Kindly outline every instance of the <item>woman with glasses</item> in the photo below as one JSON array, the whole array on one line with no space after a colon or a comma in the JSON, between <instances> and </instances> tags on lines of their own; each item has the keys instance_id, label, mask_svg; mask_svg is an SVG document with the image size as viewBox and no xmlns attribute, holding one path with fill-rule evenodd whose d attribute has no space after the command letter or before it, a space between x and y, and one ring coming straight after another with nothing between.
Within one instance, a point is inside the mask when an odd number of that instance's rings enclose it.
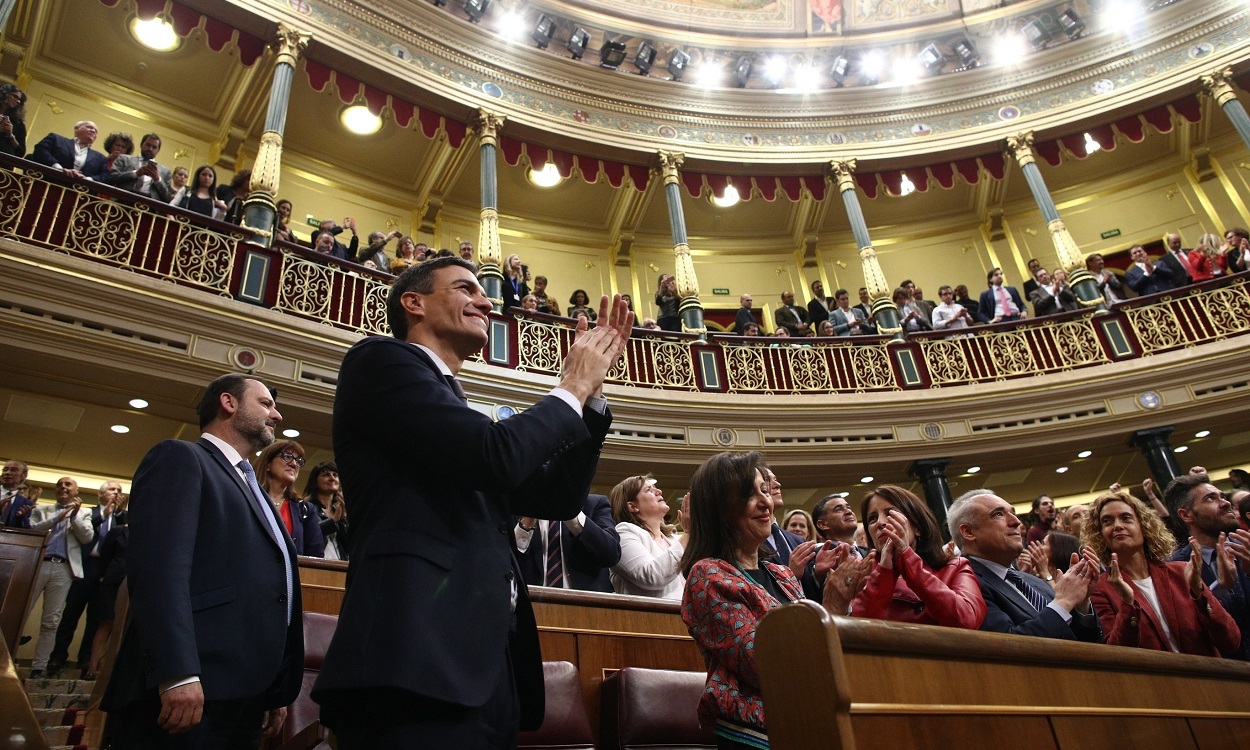
<instances>
[{"instance_id":1,"label":"woman with glasses","mask_svg":"<svg viewBox=\"0 0 1250 750\"><path fill-rule=\"evenodd\" d=\"M324 539L321 531L319 514L312 503L300 500L292 488L305 462L303 448L294 440L280 440L270 445L253 462L258 483L261 489L269 498L279 519L291 536L298 556L324 557Z\"/></svg>"},{"instance_id":2,"label":"woman with glasses","mask_svg":"<svg viewBox=\"0 0 1250 750\"><path fill-rule=\"evenodd\" d=\"M330 461L317 464L311 469L304 491L305 501L310 503L317 509L320 521L320 527L324 540L324 559L347 560L350 552L350 529L348 524L346 507L336 463Z\"/></svg>"},{"instance_id":3,"label":"woman with glasses","mask_svg":"<svg viewBox=\"0 0 1250 750\"><path fill-rule=\"evenodd\" d=\"M673 526L665 522L670 509L653 477L647 475L629 477L614 487L610 494L613 517L617 521L616 530L620 537L621 557L619 562L610 569L610 579L616 593L680 600L685 582L680 570L683 548L681 537L675 535ZM683 517L681 526L687 529L687 522Z\"/></svg>"},{"instance_id":4,"label":"woman with glasses","mask_svg":"<svg viewBox=\"0 0 1250 750\"><path fill-rule=\"evenodd\" d=\"M24 120L24 106L27 96L13 83L0 85L0 152L19 157L25 156L27 130Z\"/></svg>"}]
</instances>

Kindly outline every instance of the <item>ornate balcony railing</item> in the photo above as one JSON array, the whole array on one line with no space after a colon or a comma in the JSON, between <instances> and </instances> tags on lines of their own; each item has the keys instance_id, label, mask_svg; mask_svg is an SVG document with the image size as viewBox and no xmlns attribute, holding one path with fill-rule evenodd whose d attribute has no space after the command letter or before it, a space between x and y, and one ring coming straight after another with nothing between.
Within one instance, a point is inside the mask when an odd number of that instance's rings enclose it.
<instances>
[{"instance_id":1,"label":"ornate balcony railing","mask_svg":"<svg viewBox=\"0 0 1250 750\"><path fill-rule=\"evenodd\" d=\"M713 333L705 342L692 335L636 329L624 357L608 376L616 384L675 391L750 394L835 394L947 387L1027 377L1101 365L1199 345L1250 332L1250 274L1239 274L1159 295L1131 300L1102 313L1085 311L971 329L958 333L930 332L899 341L873 336L824 339L747 338ZM104 185L71 179L33 163L0 154L0 236L216 294L361 335L387 334L385 303L392 277L285 242L269 249L247 245L238 228ZM515 316L492 315L489 344L480 355L483 362L527 372L556 375L573 338L572 320L515 310Z\"/></svg>"}]
</instances>

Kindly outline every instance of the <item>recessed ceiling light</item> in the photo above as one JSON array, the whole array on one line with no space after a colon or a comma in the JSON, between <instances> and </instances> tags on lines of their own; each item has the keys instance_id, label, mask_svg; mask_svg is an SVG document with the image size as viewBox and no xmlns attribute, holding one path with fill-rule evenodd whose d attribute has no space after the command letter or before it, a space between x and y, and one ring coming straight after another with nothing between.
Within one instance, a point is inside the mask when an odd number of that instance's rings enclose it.
<instances>
[{"instance_id":1,"label":"recessed ceiling light","mask_svg":"<svg viewBox=\"0 0 1250 750\"><path fill-rule=\"evenodd\" d=\"M704 62L698 69L696 73L696 83L701 86L707 88L711 88L719 86L722 82L725 74L723 66L712 62Z\"/></svg>"},{"instance_id":2,"label":"recessed ceiling light","mask_svg":"<svg viewBox=\"0 0 1250 750\"><path fill-rule=\"evenodd\" d=\"M709 198L714 205L723 208L729 208L739 203L741 199L738 190L732 185L727 185L721 197L713 195Z\"/></svg>"},{"instance_id":3,"label":"recessed ceiling light","mask_svg":"<svg viewBox=\"0 0 1250 750\"><path fill-rule=\"evenodd\" d=\"M1210 435L1212 433L1208 430L1202 430L1194 434L1196 438L1204 438Z\"/></svg>"},{"instance_id":4,"label":"recessed ceiling light","mask_svg":"<svg viewBox=\"0 0 1250 750\"><path fill-rule=\"evenodd\" d=\"M1089 458L1092 454L1092 450L1083 450L1077 454L1079 458Z\"/></svg>"},{"instance_id":5,"label":"recessed ceiling light","mask_svg":"<svg viewBox=\"0 0 1250 750\"><path fill-rule=\"evenodd\" d=\"M536 170L531 167L528 171L528 178L534 185L546 188L553 187L561 183L564 179L560 174L558 169L554 163L547 162L541 170Z\"/></svg>"},{"instance_id":6,"label":"recessed ceiling light","mask_svg":"<svg viewBox=\"0 0 1250 750\"><path fill-rule=\"evenodd\" d=\"M379 131L382 126L382 120L379 116L374 114L364 105L354 105L344 109L339 116L343 125L348 131L358 135L370 135Z\"/></svg>"},{"instance_id":7,"label":"recessed ceiling light","mask_svg":"<svg viewBox=\"0 0 1250 750\"><path fill-rule=\"evenodd\" d=\"M1063 466L1056 468L1056 473L1061 473L1059 474L1066 473L1069 469L1069 467Z\"/></svg>"},{"instance_id":8,"label":"recessed ceiling light","mask_svg":"<svg viewBox=\"0 0 1250 750\"><path fill-rule=\"evenodd\" d=\"M865 476L861 478L860 483L865 484L870 483L874 481L874 477L870 475L869 476Z\"/></svg>"},{"instance_id":9,"label":"recessed ceiling light","mask_svg":"<svg viewBox=\"0 0 1250 750\"><path fill-rule=\"evenodd\" d=\"M110 427L113 432L120 434L127 434L131 429L127 426L118 424Z\"/></svg>"},{"instance_id":10,"label":"recessed ceiling light","mask_svg":"<svg viewBox=\"0 0 1250 750\"><path fill-rule=\"evenodd\" d=\"M149 401L139 398L134 398L128 402L131 407L137 409L143 409L149 407Z\"/></svg>"},{"instance_id":11,"label":"recessed ceiling light","mask_svg":"<svg viewBox=\"0 0 1250 750\"><path fill-rule=\"evenodd\" d=\"M966 474L976 474L981 470L981 466L973 466L966 469Z\"/></svg>"},{"instance_id":12,"label":"recessed ceiling light","mask_svg":"<svg viewBox=\"0 0 1250 750\"><path fill-rule=\"evenodd\" d=\"M293 439L300 436L299 430L291 428L282 430L282 434L284 437Z\"/></svg>"},{"instance_id":13,"label":"recessed ceiling light","mask_svg":"<svg viewBox=\"0 0 1250 750\"><path fill-rule=\"evenodd\" d=\"M1184 444L1173 449L1175 453L1182 453L1187 451L1190 448Z\"/></svg>"},{"instance_id":14,"label":"recessed ceiling light","mask_svg":"<svg viewBox=\"0 0 1250 750\"><path fill-rule=\"evenodd\" d=\"M182 40L167 21L158 17L148 20L135 19L131 22L130 29L132 34L137 41L152 50L164 52L173 50L180 46Z\"/></svg>"}]
</instances>

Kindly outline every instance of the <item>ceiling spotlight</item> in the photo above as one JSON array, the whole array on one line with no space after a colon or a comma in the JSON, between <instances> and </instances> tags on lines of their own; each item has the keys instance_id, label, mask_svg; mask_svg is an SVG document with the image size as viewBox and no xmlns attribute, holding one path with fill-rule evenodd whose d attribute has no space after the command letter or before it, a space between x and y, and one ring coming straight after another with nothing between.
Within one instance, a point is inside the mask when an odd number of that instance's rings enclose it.
<instances>
[{"instance_id":1,"label":"ceiling spotlight","mask_svg":"<svg viewBox=\"0 0 1250 750\"><path fill-rule=\"evenodd\" d=\"M1075 39L1080 37L1086 28L1086 25L1077 12L1073 9L1069 8L1059 15L1057 20L1064 33L1071 39Z\"/></svg>"},{"instance_id":2,"label":"ceiling spotlight","mask_svg":"<svg viewBox=\"0 0 1250 750\"><path fill-rule=\"evenodd\" d=\"M120 434L127 434L131 429L127 426L118 424L110 427L111 431Z\"/></svg>"},{"instance_id":3,"label":"ceiling spotlight","mask_svg":"<svg viewBox=\"0 0 1250 750\"><path fill-rule=\"evenodd\" d=\"M701 86L707 88L712 88L720 85L724 77L724 69L713 61L705 61L699 67L696 72L696 82Z\"/></svg>"},{"instance_id":4,"label":"ceiling spotlight","mask_svg":"<svg viewBox=\"0 0 1250 750\"><path fill-rule=\"evenodd\" d=\"M765 62L763 76L768 85L772 87L778 87L784 78L788 70L788 64L785 58L780 55L775 55L768 58Z\"/></svg>"},{"instance_id":5,"label":"ceiling spotlight","mask_svg":"<svg viewBox=\"0 0 1250 750\"><path fill-rule=\"evenodd\" d=\"M750 56L743 55L738 58L733 70L733 79L737 86L741 88L745 86L752 72L753 65Z\"/></svg>"},{"instance_id":6,"label":"ceiling spotlight","mask_svg":"<svg viewBox=\"0 0 1250 750\"><path fill-rule=\"evenodd\" d=\"M571 36L566 47L571 54L573 60L580 60L583 56L587 45L590 39L590 33L581 27L577 27Z\"/></svg>"},{"instance_id":7,"label":"ceiling spotlight","mask_svg":"<svg viewBox=\"0 0 1250 750\"><path fill-rule=\"evenodd\" d=\"M830 76L837 87L843 87L849 74L850 61L847 57L839 55L833 62L830 68Z\"/></svg>"},{"instance_id":8,"label":"ceiling spotlight","mask_svg":"<svg viewBox=\"0 0 1250 750\"><path fill-rule=\"evenodd\" d=\"M945 63L946 59L935 43L930 43L922 49L918 56L919 63L930 73L938 72Z\"/></svg>"},{"instance_id":9,"label":"ceiling spotlight","mask_svg":"<svg viewBox=\"0 0 1250 750\"><path fill-rule=\"evenodd\" d=\"M1099 142L1096 141L1089 132L1084 133L1085 149L1087 155L1092 154L1098 151L1102 148Z\"/></svg>"},{"instance_id":10,"label":"ceiling spotlight","mask_svg":"<svg viewBox=\"0 0 1250 750\"><path fill-rule=\"evenodd\" d=\"M968 38L962 38L952 45L953 50L959 58L962 69L976 68L979 64L978 56L974 45Z\"/></svg>"},{"instance_id":11,"label":"ceiling spotlight","mask_svg":"<svg viewBox=\"0 0 1250 750\"><path fill-rule=\"evenodd\" d=\"M1212 432L1208 430L1202 430L1195 433L1195 438L1203 438L1208 437Z\"/></svg>"},{"instance_id":12,"label":"ceiling spotlight","mask_svg":"<svg viewBox=\"0 0 1250 750\"><path fill-rule=\"evenodd\" d=\"M1136 24L1145 16L1145 10L1140 2L1133 0L1113 0L1102 7L1102 13L1104 18L1111 21L1114 26L1122 29L1126 29Z\"/></svg>"},{"instance_id":13,"label":"ceiling spotlight","mask_svg":"<svg viewBox=\"0 0 1250 750\"><path fill-rule=\"evenodd\" d=\"M149 407L149 402L141 398L134 398L128 402L131 407L135 409L143 409Z\"/></svg>"},{"instance_id":14,"label":"ceiling spotlight","mask_svg":"<svg viewBox=\"0 0 1250 750\"><path fill-rule=\"evenodd\" d=\"M803 64L796 67L793 77L793 87L801 91L813 91L819 88L820 80L820 75L816 68L811 65Z\"/></svg>"},{"instance_id":15,"label":"ceiling spotlight","mask_svg":"<svg viewBox=\"0 0 1250 750\"><path fill-rule=\"evenodd\" d=\"M970 475L978 473L981 470L981 466L972 466L967 469L965 473Z\"/></svg>"},{"instance_id":16,"label":"ceiling spotlight","mask_svg":"<svg viewBox=\"0 0 1250 750\"><path fill-rule=\"evenodd\" d=\"M470 22L477 23L486 12L490 5L491 0L465 0L464 5L464 10L467 15Z\"/></svg>"},{"instance_id":17,"label":"ceiling spotlight","mask_svg":"<svg viewBox=\"0 0 1250 750\"><path fill-rule=\"evenodd\" d=\"M673 51L668 63L667 68L673 81L681 81L685 70L688 65L691 58L689 54L682 50L678 49Z\"/></svg>"},{"instance_id":18,"label":"ceiling spotlight","mask_svg":"<svg viewBox=\"0 0 1250 750\"><path fill-rule=\"evenodd\" d=\"M298 429L288 428L282 431L282 435L287 438L292 439L299 437L301 433Z\"/></svg>"},{"instance_id":19,"label":"ceiling spotlight","mask_svg":"<svg viewBox=\"0 0 1250 750\"><path fill-rule=\"evenodd\" d=\"M1184 444L1173 449L1175 453L1182 453L1187 451L1190 448Z\"/></svg>"},{"instance_id":20,"label":"ceiling spotlight","mask_svg":"<svg viewBox=\"0 0 1250 750\"><path fill-rule=\"evenodd\" d=\"M874 477L869 475L862 477L860 481L862 484L866 484L870 483L874 481Z\"/></svg>"},{"instance_id":21,"label":"ceiling spotlight","mask_svg":"<svg viewBox=\"0 0 1250 750\"><path fill-rule=\"evenodd\" d=\"M879 50L873 50L864 54L859 61L859 67L860 71L865 77L875 81L879 80L885 69L885 59L884 54Z\"/></svg>"},{"instance_id":22,"label":"ceiling spotlight","mask_svg":"<svg viewBox=\"0 0 1250 750\"><path fill-rule=\"evenodd\" d=\"M895 60L892 66L892 80L895 84L902 85L907 85L912 83L919 79L922 73L922 68L918 59L909 57L902 57Z\"/></svg>"},{"instance_id":23,"label":"ceiling spotlight","mask_svg":"<svg viewBox=\"0 0 1250 750\"><path fill-rule=\"evenodd\" d=\"M148 20L135 19L131 22L130 29L133 37L146 47L155 51L165 52L174 50L180 46L181 40L170 23L163 19L156 17Z\"/></svg>"},{"instance_id":24,"label":"ceiling spotlight","mask_svg":"<svg viewBox=\"0 0 1250 750\"><path fill-rule=\"evenodd\" d=\"M916 188L905 173L901 175L899 196L905 196L915 192Z\"/></svg>"},{"instance_id":25,"label":"ceiling spotlight","mask_svg":"<svg viewBox=\"0 0 1250 750\"><path fill-rule=\"evenodd\" d=\"M726 186L723 194L719 197L712 195L710 199L713 204L722 208L728 208L733 206L740 202L740 195L737 189L731 184Z\"/></svg>"},{"instance_id":26,"label":"ceiling spotlight","mask_svg":"<svg viewBox=\"0 0 1250 750\"><path fill-rule=\"evenodd\" d=\"M1083 450L1077 454L1079 458L1087 458L1092 456L1092 450Z\"/></svg>"},{"instance_id":27,"label":"ceiling spotlight","mask_svg":"<svg viewBox=\"0 0 1250 750\"><path fill-rule=\"evenodd\" d=\"M651 42L643 40L640 44L634 59L634 63L641 75L645 75L649 74L657 55L657 50Z\"/></svg>"},{"instance_id":28,"label":"ceiling spotlight","mask_svg":"<svg viewBox=\"0 0 1250 750\"><path fill-rule=\"evenodd\" d=\"M501 36L510 41L518 41L525 35L525 18L519 10L515 9L509 9L504 11L497 21L496 28Z\"/></svg>"},{"instance_id":29,"label":"ceiling spotlight","mask_svg":"<svg viewBox=\"0 0 1250 750\"><path fill-rule=\"evenodd\" d=\"M564 179L554 163L548 161L541 170L529 169L527 174L528 178L534 185L546 188L553 187L561 183Z\"/></svg>"},{"instance_id":30,"label":"ceiling spotlight","mask_svg":"<svg viewBox=\"0 0 1250 750\"><path fill-rule=\"evenodd\" d=\"M623 42L617 41L607 41L602 46L599 52L601 63L601 67L612 69L616 69L626 60L626 46Z\"/></svg>"},{"instance_id":31,"label":"ceiling spotlight","mask_svg":"<svg viewBox=\"0 0 1250 750\"><path fill-rule=\"evenodd\" d=\"M1019 65L1027 53L1028 47L1023 35L1019 33L1010 33L995 40L992 45L991 60L993 64L1006 65L1006 64Z\"/></svg>"},{"instance_id":32,"label":"ceiling spotlight","mask_svg":"<svg viewBox=\"0 0 1250 750\"><path fill-rule=\"evenodd\" d=\"M381 118L369 111L368 107L363 105L354 105L344 109L340 115L341 122L348 131L358 135L370 135L379 131L382 126Z\"/></svg>"},{"instance_id":33,"label":"ceiling spotlight","mask_svg":"<svg viewBox=\"0 0 1250 750\"><path fill-rule=\"evenodd\" d=\"M1052 30L1046 22L1041 18L1036 18L1023 26L1020 31L1027 43L1036 49L1045 45L1052 38Z\"/></svg>"},{"instance_id":34,"label":"ceiling spotlight","mask_svg":"<svg viewBox=\"0 0 1250 750\"><path fill-rule=\"evenodd\" d=\"M542 14L539 17L531 34L531 37L534 41L539 49L547 49L551 39L554 34L556 25L555 21L548 15Z\"/></svg>"},{"instance_id":35,"label":"ceiling spotlight","mask_svg":"<svg viewBox=\"0 0 1250 750\"><path fill-rule=\"evenodd\" d=\"M1055 472L1061 474L1066 473L1069 469L1069 467L1063 466L1056 468Z\"/></svg>"}]
</instances>

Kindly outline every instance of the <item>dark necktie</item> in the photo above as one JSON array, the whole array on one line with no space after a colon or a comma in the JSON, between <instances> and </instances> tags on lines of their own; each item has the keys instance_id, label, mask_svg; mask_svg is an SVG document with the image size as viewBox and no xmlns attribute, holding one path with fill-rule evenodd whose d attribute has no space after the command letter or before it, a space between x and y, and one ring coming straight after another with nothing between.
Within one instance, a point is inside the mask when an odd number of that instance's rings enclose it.
<instances>
[{"instance_id":1,"label":"dark necktie","mask_svg":"<svg viewBox=\"0 0 1250 750\"><path fill-rule=\"evenodd\" d=\"M772 539L775 550L779 556L783 556L787 560L792 550L786 537L777 524L773 524Z\"/></svg>"},{"instance_id":2,"label":"dark necktie","mask_svg":"<svg viewBox=\"0 0 1250 750\"><path fill-rule=\"evenodd\" d=\"M557 521L549 521L548 525L547 540L547 563L545 581L545 586L563 588L564 584L563 578L562 557L560 539L562 523Z\"/></svg>"},{"instance_id":3,"label":"dark necktie","mask_svg":"<svg viewBox=\"0 0 1250 750\"><path fill-rule=\"evenodd\" d=\"M451 375L446 375L445 378L452 390L458 398L467 404L468 400L465 392L455 377Z\"/></svg>"},{"instance_id":4,"label":"dark necktie","mask_svg":"<svg viewBox=\"0 0 1250 750\"><path fill-rule=\"evenodd\" d=\"M243 472L246 482L261 513L268 522L270 533L280 549L283 561L286 585L287 625L291 622L293 599L293 582L291 568L291 561L283 533L276 518L275 513L271 511L271 503L261 490L258 483L254 472L249 462L245 459L239 462L236 466Z\"/></svg>"},{"instance_id":5,"label":"dark necktie","mask_svg":"<svg viewBox=\"0 0 1250 750\"><path fill-rule=\"evenodd\" d=\"M1049 601L1041 592L1034 588L1025 581L1018 571L1012 569L1008 569L1006 575L1006 580L1017 589L1036 610L1040 612L1047 607Z\"/></svg>"}]
</instances>

